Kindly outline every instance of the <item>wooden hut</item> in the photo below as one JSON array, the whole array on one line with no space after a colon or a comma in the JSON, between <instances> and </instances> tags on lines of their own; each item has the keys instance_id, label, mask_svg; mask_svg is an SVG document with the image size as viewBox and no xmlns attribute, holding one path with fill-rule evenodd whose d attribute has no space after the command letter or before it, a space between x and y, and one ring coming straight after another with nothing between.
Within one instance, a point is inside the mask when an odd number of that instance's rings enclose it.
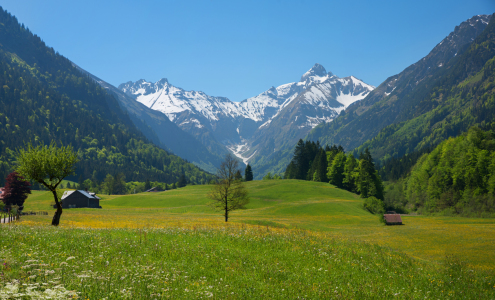
<instances>
[{"instance_id":1,"label":"wooden hut","mask_svg":"<svg viewBox=\"0 0 495 300\"><path fill-rule=\"evenodd\" d=\"M385 221L386 225L402 225L402 220L400 214L398 214L394 212L387 212L384 216Z\"/></svg>"},{"instance_id":2,"label":"wooden hut","mask_svg":"<svg viewBox=\"0 0 495 300\"><path fill-rule=\"evenodd\" d=\"M61 198L61 202L62 208L80 208L84 207L93 208L102 208L99 204L100 198L94 193L82 190L76 190L74 191L65 191ZM53 207L56 208L56 206Z\"/></svg>"}]
</instances>

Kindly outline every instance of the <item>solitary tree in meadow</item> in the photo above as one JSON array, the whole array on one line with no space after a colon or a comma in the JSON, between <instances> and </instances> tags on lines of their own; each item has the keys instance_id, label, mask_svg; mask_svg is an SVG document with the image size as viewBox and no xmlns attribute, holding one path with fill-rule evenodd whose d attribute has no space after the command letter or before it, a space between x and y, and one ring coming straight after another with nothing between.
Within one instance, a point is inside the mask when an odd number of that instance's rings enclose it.
<instances>
[{"instance_id":1,"label":"solitary tree in meadow","mask_svg":"<svg viewBox=\"0 0 495 300\"><path fill-rule=\"evenodd\" d=\"M59 225L62 209L57 193L57 188L64 178L74 173L75 169L75 165L78 161L77 154L71 146L62 146L58 148L53 140L49 146L41 145L34 147L29 143L26 149L19 149L17 156L17 164L18 162L17 172L26 179L35 181L46 187L53 194L57 209L52 220L52 225L57 226Z\"/></svg>"},{"instance_id":2,"label":"solitary tree in meadow","mask_svg":"<svg viewBox=\"0 0 495 300\"><path fill-rule=\"evenodd\" d=\"M236 174L239 168L239 163L237 159L230 154L227 154L224 161L221 164L217 172L217 181L213 186L211 192L207 195L212 201L211 205L215 208L224 212L225 222L228 222L229 212L235 210L243 208L249 201L248 194L241 179L236 179Z\"/></svg>"}]
</instances>

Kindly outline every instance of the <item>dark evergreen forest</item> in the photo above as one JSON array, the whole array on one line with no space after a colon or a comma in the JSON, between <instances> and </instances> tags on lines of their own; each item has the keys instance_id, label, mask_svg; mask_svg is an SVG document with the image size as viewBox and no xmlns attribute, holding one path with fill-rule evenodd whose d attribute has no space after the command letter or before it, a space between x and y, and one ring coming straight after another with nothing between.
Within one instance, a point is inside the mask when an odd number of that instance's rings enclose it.
<instances>
[{"instance_id":1,"label":"dark evergreen forest","mask_svg":"<svg viewBox=\"0 0 495 300\"><path fill-rule=\"evenodd\" d=\"M340 188L359 194L364 198L374 197L383 201L383 185L370 153L367 149L359 155L357 160L352 153L346 154L341 146L328 146L322 147L318 142L299 140L294 152L294 155L286 170L284 179L297 179L322 182L327 182Z\"/></svg>"}]
</instances>

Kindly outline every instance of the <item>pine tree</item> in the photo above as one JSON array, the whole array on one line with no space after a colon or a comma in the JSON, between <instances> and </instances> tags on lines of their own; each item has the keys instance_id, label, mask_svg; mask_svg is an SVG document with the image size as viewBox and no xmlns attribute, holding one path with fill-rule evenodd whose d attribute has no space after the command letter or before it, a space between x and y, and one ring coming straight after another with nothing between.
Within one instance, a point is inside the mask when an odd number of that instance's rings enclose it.
<instances>
[{"instance_id":1,"label":"pine tree","mask_svg":"<svg viewBox=\"0 0 495 300\"><path fill-rule=\"evenodd\" d=\"M327 160L326 153L322 148L319 153L318 162L316 170L318 181L323 182L328 182L327 171L327 164L328 166Z\"/></svg>"},{"instance_id":2,"label":"pine tree","mask_svg":"<svg viewBox=\"0 0 495 300\"><path fill-rule=\"evenodd\" d=\"M245 181L252 181L253 179L253 173L250 165L249 164L246 166L245 173Z\"/></svg>"},{"instance_id":3,"label":"pine tree","mask_svg":"<svg viewBox=\"0 0 495 300\"><path fill-rule=\"evenodd\" d=\"M187 181L184 174L181 174L179 178L179 180L177 184L178 188L185 187L187 185Z\"/></svg>"},{"instance_id":4,"label":"pine tree","mask_svg":"<svg viewBox=\"0 0 495 300\"><path fill-rule=\"evenodd\" d=\"M152 188L151 183L149 180L150 179L146 179L145 185L144 187L145 191L147 191Z\"/></svg>"}]
</instances>

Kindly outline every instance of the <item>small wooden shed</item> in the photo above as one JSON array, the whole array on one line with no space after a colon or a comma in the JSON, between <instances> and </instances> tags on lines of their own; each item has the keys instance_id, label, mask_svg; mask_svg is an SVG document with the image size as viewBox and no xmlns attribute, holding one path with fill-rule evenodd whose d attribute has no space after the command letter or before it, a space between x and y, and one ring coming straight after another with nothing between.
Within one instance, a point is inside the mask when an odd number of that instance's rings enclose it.
<instances>
[{"instance_id":1,"label":"small wooden shed","mask_svg":"<svg viewBox=\"0 0 495 300\"><path fill-rule=\"evenodd\" d=\"M61 198L61 202L62 208L80 208L84 207L93 208L102 208L99 204L100 198L94 193L82 190L75 190L73 191L65 191ZM56 208L56 206L53 207Z\"/></svg>"},{"instance_id":2,"label":"small wooden shed","mask_svg":"<svg viewBox=\"0 0 495 300\"><path fill-rule=\"evenodd\" d=\"M402 225L402 220L400 214L398 214L394 212L387 212L384 216L385 221L386 225Z\"/></svg>"}]
</instances>

